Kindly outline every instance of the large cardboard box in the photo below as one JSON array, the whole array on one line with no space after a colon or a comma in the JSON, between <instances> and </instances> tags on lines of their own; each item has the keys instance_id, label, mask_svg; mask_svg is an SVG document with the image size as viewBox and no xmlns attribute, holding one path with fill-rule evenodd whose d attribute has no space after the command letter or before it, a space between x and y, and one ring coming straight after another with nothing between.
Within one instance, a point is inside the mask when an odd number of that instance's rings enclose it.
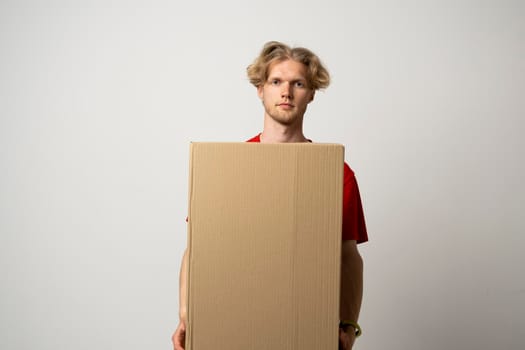
<instances>
[{"instance_id":1,"label":"large cardboard box","mask_svg":"<svg viewBox=\"0 0 525 350\"><path fill-rule=\"evenodd\" d=\"M344 149L342 145L306 143L287 144L225 143L195 143L190 146L188 241L189 256L188 273L188 325L186 339L186 350L315 350L338 349L338 340L342 200Z\"/></svg>"}]
</instances>

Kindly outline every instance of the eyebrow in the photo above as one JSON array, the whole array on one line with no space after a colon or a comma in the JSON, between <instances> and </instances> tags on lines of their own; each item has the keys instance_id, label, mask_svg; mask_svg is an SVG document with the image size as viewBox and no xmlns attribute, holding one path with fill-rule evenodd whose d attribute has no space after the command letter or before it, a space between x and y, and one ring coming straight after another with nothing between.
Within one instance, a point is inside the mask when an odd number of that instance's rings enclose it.
<instances>
[{"instance_id":1,"label":"eyebrow","mask_svg":"<svg viewBox=\"0 0 525 350\"><path fill-rule=\"evenodd\" d=\"M307 79L303 77L299 78L293 78L289 80L283 79L282 77L276 76L268 76L268 77L267 81L274 80L281 80L281 81L285 80L291 82L303 82L307 83Z\"/></svg>"}]
</instances>

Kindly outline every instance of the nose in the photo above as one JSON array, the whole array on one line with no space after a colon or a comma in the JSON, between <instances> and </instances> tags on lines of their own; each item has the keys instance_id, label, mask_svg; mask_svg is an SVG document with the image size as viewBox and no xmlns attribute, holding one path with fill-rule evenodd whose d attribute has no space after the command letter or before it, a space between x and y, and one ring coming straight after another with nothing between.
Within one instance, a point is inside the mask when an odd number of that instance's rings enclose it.
<instances>
[{"instance_id":1,"label":"nose","mask_svg":"<svg viewBox=\"0 0 525 350\"><path fill-rule=\"evenodd\" d=\"M281 97L284 98L292 99L293 97L292 85L288 82L285 82L281 84L282 91L281 92Z\"/></svg>"}]
</instances>

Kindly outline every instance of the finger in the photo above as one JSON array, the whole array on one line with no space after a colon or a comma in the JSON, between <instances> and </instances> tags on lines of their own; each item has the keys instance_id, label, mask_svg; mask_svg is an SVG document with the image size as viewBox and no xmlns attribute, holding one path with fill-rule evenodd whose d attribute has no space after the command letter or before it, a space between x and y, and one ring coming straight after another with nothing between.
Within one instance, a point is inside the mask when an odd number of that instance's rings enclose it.
<instances>
[{"instance_id":1,"label":"finger","mask_svg":"<svg viewBox=\"0 0 525 350\"><path fill-rule=\"evenodd\" d=\"M344 343L343 332L340 330L339 329L338 350L344 350Z\"/></svg>"},{"instance_id":2,"label":"finger","mask_svg":"<svg viewBox=\"0 0 525 350\"><path fill-rule=\"evenodd\" d=\"M174 346L174 350L184 350L185 342L185 331L181 329L183 327L178 327L172 338L173 346Z\"/></svg>"},{"instance_id":3,"label":"finger","mask_svg":"<svg viewBox=\"0 0 525 350\"><path fill-rule=\"evenodd\" d=\"M177 344L176 336L176 332L174 332L171 338L173 346L173 349L176 350L177 350L177 347L176 342Z\"/></svg>"},{"instance_id":4,"label":"finger","mask_svg":"<svg viewBox=\"0 0 525 350\"><path fill-rule=\"evenodd\" d=\"M351 344L352 342L350 336L346 333L341 331L340 334L340 339L341 349L346 350L350 350L351 348Z\"/></svg>"},{"instance_id":5,"label":"finger","mask_svg":"<svg viewBox=\"0 0 525 350\"><path fill-rule=\"evenodd\" d=\"M179 346L181 350L184 350L185 348L185 339L186 333L184 329L181 329L179 336Z\"/></svg>"}]
</instances>

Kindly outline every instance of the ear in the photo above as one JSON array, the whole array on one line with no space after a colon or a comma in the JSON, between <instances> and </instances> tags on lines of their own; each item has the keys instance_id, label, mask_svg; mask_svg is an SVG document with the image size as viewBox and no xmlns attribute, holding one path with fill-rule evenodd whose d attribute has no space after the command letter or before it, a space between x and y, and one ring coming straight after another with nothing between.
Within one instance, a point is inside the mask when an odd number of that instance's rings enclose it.
<instances>
[{"instance_id":1,"label":"ear","mask_svg":"<svg viewBox=\"0 0 525 350\"><path fill-rule=\"evenodd\" d=\"M312 90L311 96L309 102L313 101L314 99L315 94L315 90Z\"/></svg>"},{"instance_id":2,"label":"ear","mask_svg":"<svg viewBox=\"0 0 525 350\"><path fill-rule=\"evenodd\" d=\"M263 86L262 84L257 87L257 93L260 99L262 100L264 97Z\"/></svg>"}]
</instances>

